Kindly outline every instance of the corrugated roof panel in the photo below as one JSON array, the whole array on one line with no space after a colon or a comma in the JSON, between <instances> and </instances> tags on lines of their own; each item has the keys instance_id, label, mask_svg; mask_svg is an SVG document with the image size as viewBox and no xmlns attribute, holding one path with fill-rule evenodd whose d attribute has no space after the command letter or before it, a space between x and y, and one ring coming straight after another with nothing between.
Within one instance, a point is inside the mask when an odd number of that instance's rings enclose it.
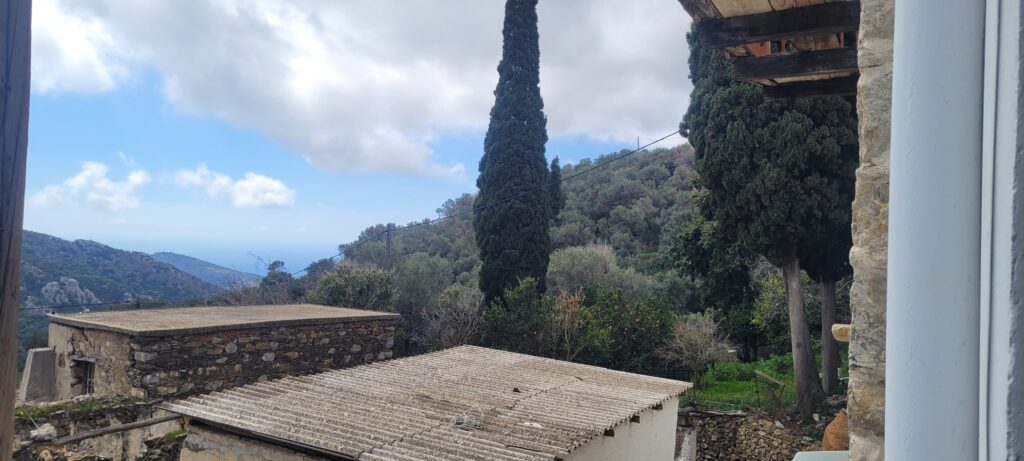
<instances>
[{"instance_id":1,"label":"corrugated roof panel","mask_svg":"<svg viewBox=\"0 0 1024 461\"><path fill-rule=\"evenodd\" d=\"M283 378L165 404L165 408L205 422L241 430L285 444L313 448L349 458L376 461L487 459L503 461L548 460L563 456L633 416L678 395L690 387L687 383L471 346L464 346L439 352L310 375Z\"/></svg>"}]
</instances>

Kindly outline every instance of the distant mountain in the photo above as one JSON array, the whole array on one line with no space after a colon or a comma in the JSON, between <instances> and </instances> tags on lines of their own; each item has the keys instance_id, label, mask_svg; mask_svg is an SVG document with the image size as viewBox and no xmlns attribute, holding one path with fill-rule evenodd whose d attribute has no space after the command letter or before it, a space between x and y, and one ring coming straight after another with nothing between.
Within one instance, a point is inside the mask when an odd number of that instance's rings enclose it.
<instances>
[{"instance_id":1,"label":"distant mountain","mask_svg":"<svg viewBox=\"0 0 1024 461\"><path fill-rule=\"evenodd\" d=\"M233 270L219 265L188 256L169 252L160 252L150 255L155 259L170 264L183 271L193 275L206 282L225 289L232 289L258 285L263 278L255 274Z\"/></svg>"},{"instance_id":2,"label":"distant mountain","mask_svg":"<svg viewBox=\"0 0 1024 461\"><path fill-rule=\"evenodd\" d=\"M102 302L165 301L182 301L209 297L221 293L223 289L144 253L120 250L93 241L83 240L69 241L40 233L24 231L21 271L21 299L26 304L45 306Z\"/></svg>"}]
</instances>

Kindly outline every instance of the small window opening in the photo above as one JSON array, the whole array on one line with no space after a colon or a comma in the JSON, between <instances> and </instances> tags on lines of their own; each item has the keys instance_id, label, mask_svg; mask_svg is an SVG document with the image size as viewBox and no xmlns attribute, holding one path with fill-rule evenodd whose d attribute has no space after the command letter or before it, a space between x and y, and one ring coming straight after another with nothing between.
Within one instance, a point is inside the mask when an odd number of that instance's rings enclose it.
<instances>
[{"instance_id":1,"label":"small window opening","mask_svg":"<svg viewBox=\"0 0 1024 461\"><path fill-rule=\"evenodd\" d=\"M80 387L82 395L92 395L95 391L94 385L95 379L95 358L90 358L79 357L72 359L74 366L74 372L75 380Z\"/></svg>"}]
</instances>

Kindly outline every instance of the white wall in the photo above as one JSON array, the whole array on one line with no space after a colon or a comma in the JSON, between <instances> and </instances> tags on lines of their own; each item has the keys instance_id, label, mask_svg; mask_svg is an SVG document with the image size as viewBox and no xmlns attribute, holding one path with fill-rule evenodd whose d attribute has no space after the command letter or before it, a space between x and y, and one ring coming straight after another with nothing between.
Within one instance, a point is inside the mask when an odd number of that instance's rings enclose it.
<instances>
[{"instance_id":1,"label":"white wall","mask_svg":"<svg viewBox=\"0 0 1024 461\"><path fill-rule=\"evenodd\" d=\"M980 353L979 410L979 459L995 460L1018 459L1024 455L1022 443L1021 395L1024 377L1024 364L1020 359L1024 326L1021 319L1021 262L1022 245L1016 233L1024 230L1024 218L1021 214L1021 183L1024 179L1020 162L1024 136L1020 113L1022 107L1020 86L1021 64L1021 6L1019 0L987 0L986 19L984 141L982 179L982 229ZM1018 358L1014 366L1014 353Z\"/></svg>"},{"instance_id":2,"label":"white wall","mask_svg":"<svg viewBox=\"0 0 1024 461\"><path fill-rule=\"evenodd\" d=\"M626 460L661 461L670 461L674 459L678 404L678 399L671 398L664 402L662 410L649 410L642 412L638 423L626 422L615 427L615 437L600 436L569 454L565 461L622 461Z\"/></svg>"}]
</instances>

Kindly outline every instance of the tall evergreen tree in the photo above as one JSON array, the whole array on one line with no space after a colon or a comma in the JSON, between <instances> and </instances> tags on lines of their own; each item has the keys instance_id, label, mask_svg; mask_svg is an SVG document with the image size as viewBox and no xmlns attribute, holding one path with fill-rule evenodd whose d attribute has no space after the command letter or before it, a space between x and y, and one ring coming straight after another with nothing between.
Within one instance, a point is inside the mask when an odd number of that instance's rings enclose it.
<instances>
[{"instance_id":1,"label":"tall evergreen tree","mask_svg":"<svg viewBox=\"0 0 1024 461\"><path fill-rule=\"evenodd\" d=\"M565 205L565 198L561 189L561 169L558 157L551 161L550 168L550 172L548 192L549 192L551 208L551 217L554 221Z\"/></svg>"},{"instance_id":2,"label":"tall evergreen tree","mask_svg":"<svg viewBox=\"0 0 1024 461\"><path fill-rule=\"evenodd\" d=\"M700 182L710 193L710 209L714 211L713 218L743 246L764 256L784 271L798 407L807 416L824 397L812 350L803 299L800 260L800 252L828 230L839 214L850 212L840 204L842 184L834 172L849 165L844 156L856 142L856 122L851 104L840 98L806 98L789 101L765 99L760 86L733 81L731 66L718 51L701 48L691 33L691 73L695 86L690 105L681 125L681 132L694 145Z\"/></svg>"},{"instance_id":3,"label":"tall evergreen tree","mask_svg":"<svg viewBox=\"0 0 1024 461\"><path fill-rule=\"evenodd\" d=\"M546 123L539 86L539 39L536 8L537 0L507 0L503 29L503 55L498 67L499 79L495 92L495 104L491 110L477 182L479 189L476 205L480 210L474 215L474 228L482 262L480 274L480 287L488 303L503 296L505 290L517 286L520 280L530 277L536 279L538 290L545 291L545 277L552 245L549 233L552 216L552 207L549 186L550 173L545 159Z\"/></svg>"}]
</instances>

